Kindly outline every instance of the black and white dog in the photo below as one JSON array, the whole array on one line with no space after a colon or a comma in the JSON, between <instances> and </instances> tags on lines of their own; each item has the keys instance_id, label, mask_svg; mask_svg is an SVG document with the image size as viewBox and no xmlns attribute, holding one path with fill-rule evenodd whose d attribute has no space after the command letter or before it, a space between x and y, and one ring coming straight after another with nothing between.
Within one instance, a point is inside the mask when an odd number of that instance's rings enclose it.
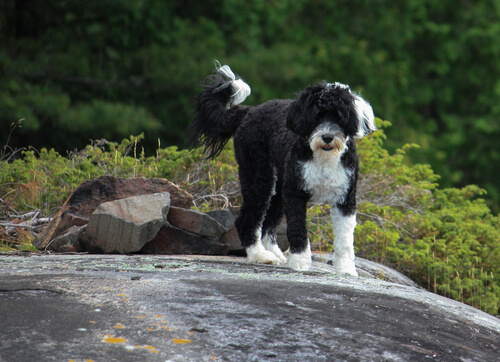
<instances>
[{"instance_id":1,"label":"black and white dog","mask_svg":"<svg viewBox=\"0 0 500 362\"><path fill-rule=\"evenodd\" d=\"M210 158L218 155L230 138L234 136L234 149L239 168L239 176L243 201L240 214L236 221L238 233L250 261L273 264L286 263L286 258L276 243L275 233L284 213L287 221L287 237L290 244L290 267L295 270L308 270L311 264L311 253L306 226L306 203L330 203L334 235L334 265L338 272L357 275L354 260L353 234L356 224L356 184L359 168L355 141L375 131L373 110L369 104L344 84L322 82L308 87L293 100L272 100L257 106L239 106L250 93L250 87L241 79L235 76L229 67L218 64L216 73L207 78L207 85L197 99L197 114L190 127L193 140L204 145Z\"/></svg>"}]
</instances>

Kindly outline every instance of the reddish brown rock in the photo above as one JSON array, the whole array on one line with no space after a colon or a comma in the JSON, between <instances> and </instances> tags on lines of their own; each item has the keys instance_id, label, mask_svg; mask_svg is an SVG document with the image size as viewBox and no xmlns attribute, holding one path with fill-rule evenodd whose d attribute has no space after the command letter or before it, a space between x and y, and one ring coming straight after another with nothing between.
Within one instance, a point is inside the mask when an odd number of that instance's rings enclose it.
<instances>
[{"instance_id":1,"label":"reddish brown rock","mask_svg":"<svg viewBox=\"0 0 500 362\"><path fill-rule=\"evenodd\" d=\"M171 207L167 217L170 224L181 229L206 237L213 238L219 238L225 231L218 221L206 214L198 211L179 208L175 207Z\"/></svg>"},{"instance_id":2,"label":"reddish brown rock","mask_svg":"<svg viewBox=\"0 0 500 362\"><path fill-rule=\"evenodd\" d=\"M80 237L85 229L87 225L79 226L74 225L69 228L62 234L51 241L47 248L47 249L56 250L59 252L66 252L70 250L80 252L85 251L80 244Z\"/></svg>"},{"instance_id":3,"label":"reddish brown rock","mask_svg":"<svg viewBox=\"0 0 500 362\"><path fill-rule=\"evenodd\" d=\"M232 253L240 254L244 252L244 249L239 238L236 227L233 226L230 230L223 234L219 240L223 243L226 243L230 245L230 247L229 251Z\"/></svg>"},{"instance_id":4,"label":"reddish brown rock","mask_svg":"<svg viewBox=\"0 0 500 362\"><path fill-rule=\"evenodd\" d=\"M239 207L233 207L229 208L221 209L210 211L206 214L219 222L224 228L225 232L219 239L220 242L229 244L230 246L229 251L232 253L240 254L244 253L244 249L241 244L236 228L234 225L235 220L239 213Z\"/></svg>"},{"instance_id":5,"label":"reddish brown rock","mask_svg":"<svg viewBox=\"0 0 500 362\"><path fill-rule=\"evenodd\" d=\"M226 255L229 250L229 244L222 243L216 239L208 238L199 235L173 226L169 224L165 224L160 230L155 238L144 246L140 253L149 254L167 254L165 255L180 254L209 255Z\"/></svg>"},{"instance_id":6,"label":"reddish brown rock","mask_svg":"<svg viewBox=\"0 0 500 362\"><path fill-rule=\"evenodd\" d=\"M34 241L34 245L39 249L44 250L48 245L48 249L55 250L49 245L52 240L61 235L72 226L81 226L87 224L90 216L99 205L105 202L116 200L138 195L145 195L157 193L169 192L171 199L171 205L182 208L191 208L193 201L193 197L188 193L166 179L158 179L136 178L122 179L111 176L101 176L99 178L82 183L77 189L75 189L38 238Z\"/></svg>"}]
</instances>

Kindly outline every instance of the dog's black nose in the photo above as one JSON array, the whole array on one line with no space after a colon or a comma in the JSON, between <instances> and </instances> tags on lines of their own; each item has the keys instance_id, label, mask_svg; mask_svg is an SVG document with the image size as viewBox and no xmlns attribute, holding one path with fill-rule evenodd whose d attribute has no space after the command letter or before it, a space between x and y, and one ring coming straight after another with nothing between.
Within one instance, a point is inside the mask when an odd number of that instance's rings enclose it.
<instances>
[{"instance_id":1,"label":"dog's black nose","mask_svg":"<svg viewBox=\"0 0 500 362\"><path fill-rule=\"evenodd\" d=\"M332 142L334 138L333 136L326 134L327 135L322 135L322 139L325 144L328 144Z\"/></svg>"}]
</instances>

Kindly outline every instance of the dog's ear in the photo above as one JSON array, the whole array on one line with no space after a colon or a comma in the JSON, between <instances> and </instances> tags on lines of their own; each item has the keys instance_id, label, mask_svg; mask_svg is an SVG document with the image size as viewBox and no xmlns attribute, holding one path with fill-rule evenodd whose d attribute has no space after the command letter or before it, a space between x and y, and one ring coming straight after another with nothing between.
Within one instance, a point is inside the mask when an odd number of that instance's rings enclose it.
<instances>
[{"instance_id":1,"label":"dog's ear","mask_svg":"<svg viewBox=\"0 0 500 362\"><path fill-rule=\"evenodd\" d=\"M374 115L373 110L370 104L358 95L353 94L353 105L354 111L352 117L353 117L352 121L356 123L358 127L356 134L354 136L355 139L359 139L364 137L376 131L376 127L374 121Z\"/></svg>"},{"instance_id":2,"label":"dog's ear","mask_svg":"<svg viewBox=\"0 0 500 362\"><path fill-rule=\"evenodd\" d=\"M289 107L286 120L286 124L289 129L296 134L300 136L306 136L307 131L305 126L304 119L305 108L303 103L299 99L292 102Z\"/></svg>"},{"instance_id":3,"label":"dog's ear","mask_svg":"<svg viewBox=\"0 0 500 362\"><path fill-rule=\"evenodd\" d=\"M314 127L316 117L319 111L319 109L315 103L318 93L321 89L321 87L316 85L308 87L299 95L297 99L292 102L289 107L286 120L286 125L291 131L300 136L308 136Z\"/></svg>"}]
</instances>

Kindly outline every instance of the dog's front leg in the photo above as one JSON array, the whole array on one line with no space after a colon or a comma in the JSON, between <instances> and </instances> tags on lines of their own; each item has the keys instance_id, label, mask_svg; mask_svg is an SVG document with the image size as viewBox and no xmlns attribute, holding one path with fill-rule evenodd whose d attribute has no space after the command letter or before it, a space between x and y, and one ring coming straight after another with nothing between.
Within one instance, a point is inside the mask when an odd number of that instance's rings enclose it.
<instances>
[{"instance_id":1,"label":"dog's front leg","mask_svg":"<svg viewBox=\"0 0 500 362\"><path fill-rule=\"evenodd\" d=\"M334 266L339 273L346 273L354 276L358 276L354 261L355 257L354 250L354 230L356 226L356 214L346 215L337 207L332 205L330 212L331 212L332 223L333 231L335 236L334 243L334 249L333 262Z\"/></svg>"},{"instance_id":2,"label":"dog's front leg","mask_svg":"<svg viewBox=\"0 0 500 362\"><path fill-rule=\"evenodd\" d=\"M284 203L284 207L287 220L287 236L290 246L290 252L289 265L293 270L302 271L308 271L311 265L311 253L310 244L307 236L306 217L306 208L307 204L306 199L298 197L285 197Z\"/></svg>"}]
</instances>

